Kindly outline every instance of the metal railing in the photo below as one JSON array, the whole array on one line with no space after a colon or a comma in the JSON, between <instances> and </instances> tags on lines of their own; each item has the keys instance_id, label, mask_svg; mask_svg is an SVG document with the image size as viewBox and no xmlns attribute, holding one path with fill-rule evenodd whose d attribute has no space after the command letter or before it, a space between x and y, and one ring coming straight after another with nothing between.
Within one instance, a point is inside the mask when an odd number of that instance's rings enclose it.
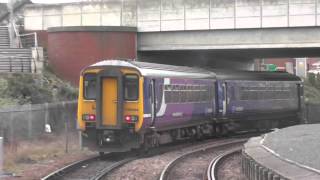
<instances>
[{"instance_id":1,"label":"metal railing","mask_svg":"<svg viewBox=\"0 0 320 180\"><path fill-rule=\"evenodd\" d=\"M20 38L22 47L38 47L38 40L37 33L35 32L32 33L20 34Z\"/></svg>"},{"instance_id":2,"label":"metal railing","mask_svg":"<svg viewBox=\"0 0 320 180\"><path fill-rule=\"evenodd\" d=\"M38 37L36 32L23 34L20 34L14 23L13 26L12 26L14 30L16 40L16 44L18 48L23 48L38 47Z\"/></svg>"},{"instance_id":3,"label":"metal railing","mask_svg":"<svg viewBox=\"0 0 320 180\"><path fill-rule=\"evenodd\" d=\"M7 56L1 56L0 59L0 72L26 72L31 73L32 67L31 69L32 58L26 57Z\"/></svg>"}]
</instances>

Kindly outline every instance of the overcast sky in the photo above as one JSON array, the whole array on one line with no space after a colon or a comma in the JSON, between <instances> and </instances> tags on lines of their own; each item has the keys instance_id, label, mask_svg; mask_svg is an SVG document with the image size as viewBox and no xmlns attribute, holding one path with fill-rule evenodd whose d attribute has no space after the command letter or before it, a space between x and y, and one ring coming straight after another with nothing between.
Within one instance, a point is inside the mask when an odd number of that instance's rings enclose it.
<instances>
[{"instance_id":1,"label":"overcast sky","mask_svg":"<svg viewBox=\"0 0 320 180\"><path fill-rule=\"evenodd\" d=\"M49 4L56 3L65 3L74 2L78 2L82 0L30 0L34 3L45 3ZM7 0L0 0L0 3L6 3L9 1Z\"/></svg>"}]
</instances>

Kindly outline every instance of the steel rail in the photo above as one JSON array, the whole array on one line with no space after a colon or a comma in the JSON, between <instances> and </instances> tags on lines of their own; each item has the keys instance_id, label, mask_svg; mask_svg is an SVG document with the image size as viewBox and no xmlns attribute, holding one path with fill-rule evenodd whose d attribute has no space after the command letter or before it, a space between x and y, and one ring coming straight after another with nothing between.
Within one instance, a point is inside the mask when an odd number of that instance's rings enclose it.
<instances>
[{"instance_id":1,"label":"steel rail","mask_svg":"<svg viewBox=\"0 0 320 180\"><path fill-rule=\"evenodd\" d=\"M225 153L221 154L214 158L213 159L210 163L207 170L207 176L203 179L208 180L218 180L218 176L217 174L219 165L220 165L222 161L228 157L238 153L241 152L241 148L236 148L236 149L229 151Z\"/></svg>"},{"instance_id":2,"label":"steel rail","mask_svg":"<svg viewBox=\"0 0 320 180\"><path fill-rule=\"evenodd\" d=\"M244 139L232 140L228 142L220 143L215 143L211 145L205 146L207 147L202 147L188 152L181 155L169 162L165 168L163 169L159 178L159 180L168 180L170 173L175 165L180 162L184 159L192 155L196 154L200 152L207 151L209 150L234 144L243 143L247 141L248 139L246 138Z\"/></svg>"},{"instance_id":3,"label":"steel rail","mask_svg":"<svg viewBox=\"0 0 320 180\"><path fill-rule=\"evenodd\" d=\"M109 174L109 173L123 165L131 161L138 159L138 157L134 157L130 158L124 159L113 164L105 168L96 175L95 177L89 179L92 180L101 180Z\"/></svg>"},{"instance_id":4,"label":"steel rail","mask_svg":"<svg viewBox=\"0 0 320 180\"><path fill-rule=\"evenodd\" d=\"M57 170L42 178L40 179L43 180L57 180L62 178L66 176L71 173L75 172L80 169L84 166L94 162L102 159L103 161L105 158L106 163L108 163L108 157L112 157L114 153L109 153L105 155L101 157L102 156L96 156L75 162L62 168ZM87 179L91 180L98 180L102 179L108 175L111 172L117 168L125 164L138 158L140 157L138 156L136 157L126 157L122 158L119 160L111 163L101 170L97 172L94 176L93 176Z\"/></svg>"},{"instance_id":5,"label":"steel rail","mask_svg":"<svg viewBox=\"0 0 320 180\"><path fill-rule=\"evenodd\" d=\"M86 159L75 162L59 169L40 179L43 180L50 180L59 179L65 175L66 174L71 172L80 167L81 167L86 164L90 163L99 159L101 157L99 156L93 156L95 157L90 157Z\"/></svg>"},{"instance_id":6,"label":"steel rail","mask_svg":"<svg viewBox=\"0 0 320 180\"><path fill-rule=\"evenodd\" d=\"M206 142L206 145L202 145L202 143L198 144L187 144L187 147L197 145L195 146L200 146L180 156L174 160L170 162L162 172L160 180L164 180L167 175L168 175L166 171L170 171L168 169L174 166L180 158L183 159L183 156L186 156L192 152L196 153L200 151L208 150L211 148L216 148L227 145L231 145L233 143L239 143L244 142L249 138L245 137L241 137L241 139L232 139L226 142L227 139L222 139L218 138L219 141L214 141L213 143L207 144L209 142ZM40 179L43 180L53 180L60 179L67 175L76 171L80 168L101 159L106 159L106 163L108 163L107 160L108 157L112 157L113 153L109 153L104 156L96 156L75 162L71 164L57 170ZM109 165L105 167L92 177L87 179L93 180L97 180L102 179L112 172L112 171L129 162L145 156L147 155L137 156L130 156L124 157L117 161L113 162ZM173 151L171 150L176 150L175 146L173 147L165 147L158 149L155 152L151 151L146 157ZM239 138L239 135L234 137ZM177 144L180 145L182 144Z\"/></svg>"}]
</instances>

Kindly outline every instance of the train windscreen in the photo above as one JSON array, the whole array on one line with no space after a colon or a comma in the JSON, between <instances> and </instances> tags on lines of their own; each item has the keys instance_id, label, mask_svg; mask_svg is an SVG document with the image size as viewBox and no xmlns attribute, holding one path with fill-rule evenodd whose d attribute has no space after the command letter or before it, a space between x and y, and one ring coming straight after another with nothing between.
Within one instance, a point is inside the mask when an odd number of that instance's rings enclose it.
<instances>
[{"instance_id":1,"label":"train windscreen","mask_svg":"<svg viewBox=\"0 0 320 180\"><path fill-rule=\"evenodd\" d=\"M96 75L94 74L86 74L84 77L84 98L88 100L95 100L96 98Z\"/></svg>"},{"instance_id":2,"label":"train windscreen","mask_svg":"<svg viewBox=\"0 0 320 180\"><path fill-rule=\"evenodd\" d=\"M138 100L139 88L139 79L137 75L126 75L124 79L124 96L125 100L131 101L135 101Z\"/></svg>"}]
</instances>

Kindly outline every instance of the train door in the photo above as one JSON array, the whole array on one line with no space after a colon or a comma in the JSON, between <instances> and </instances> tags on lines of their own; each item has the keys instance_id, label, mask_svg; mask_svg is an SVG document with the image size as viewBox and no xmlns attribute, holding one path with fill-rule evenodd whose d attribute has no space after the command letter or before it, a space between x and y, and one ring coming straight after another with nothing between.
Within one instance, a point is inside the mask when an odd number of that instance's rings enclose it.
<instances>
[{"instance_id":1,"label":"train door","mask_svg":"<svg viewBox=\"0 0 320 180\"><path fill-rule=\"evenodd\" d=\"M225 116L227 111L227 83L225 82L222 84L223 88L223 104L222 115Z\"/></svg>"},{"instance_id":2,"label":"train door","mask_svg":"<svg viewBox=\"0 0 320 180\"><path fill-rule=\"evenodd\" d=\"M151 122L151 127L154 127L156 119L156 96L155 83L155 79L152 79L150 85L150 97L151 113L151 118L152 124Z\"/></svg>"},{"instance_id":3,"label":"train door","mask_svg":"<svg viewBox=\"0 0 320 180\"><path fill-rule=\"evenodd\" d=\"M117 124L117 115L118 91L118 85L117 78L113 78L109 77L107 78L103 78L102 83L102 90L103 94L102 99L102 124L105 126L116 126Z\"/></svg>"},{"instance_id":4,"label":"train door","mask_svg":"<svg viewBox=\"0 0 320 180\"><path fill-rule=\"evenodd\" d=\"M123 122L123 83L122 74L120 70L116 69L108 69L103 71L102 71L97 74L97 86L96 90L97 94L96 101L96 129L121 129Z\"/></svg>"}]
</instances>

